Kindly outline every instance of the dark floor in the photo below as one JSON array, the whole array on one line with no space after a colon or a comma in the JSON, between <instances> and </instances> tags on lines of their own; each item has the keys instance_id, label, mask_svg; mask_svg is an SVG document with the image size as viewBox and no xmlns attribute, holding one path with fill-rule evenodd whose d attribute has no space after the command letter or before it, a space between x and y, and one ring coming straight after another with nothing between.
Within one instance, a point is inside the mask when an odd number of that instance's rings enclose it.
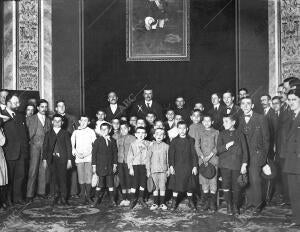
<instances>
[{"instance_id":1,"label":"dark floor","mask_svg":"<svg viewBox=\"0 0 300 232\"><path fill-rule=\"evenodd\" d=\"M186 201L181 204L176 212L168 211L164 212L158 211L153 212L138 205L133 211L126 207L119 207L111 208L106 199L98 209L85 206L81 206L77 200L70 200L71 206L61 206L51 207L51 201L47 200L36 200L32 203L24 206L16 206L5 212L0 210L0 231L33 231L37 232L42 231L58 232L63 231L157 231L193 231L202 232L219 231L234 231L239 232L253 231L257 232L268 231L276 232L299 231L299 229L293 229L288 227L290 220L291 211L287 208L275 205L266 207L260 216L251 216L251 212L246 212L236 218L225 214L225 209L221 208L216 214L211 214L198 210L198 212L192 212L188 209Z\"/></svg>"}]
</instances>

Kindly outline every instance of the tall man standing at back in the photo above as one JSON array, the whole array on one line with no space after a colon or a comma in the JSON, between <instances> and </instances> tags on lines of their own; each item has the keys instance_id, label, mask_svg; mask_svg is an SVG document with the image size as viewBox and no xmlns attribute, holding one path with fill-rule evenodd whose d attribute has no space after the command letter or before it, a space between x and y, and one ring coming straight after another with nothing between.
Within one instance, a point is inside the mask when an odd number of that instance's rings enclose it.
<instances>
[{"instance_id":1,"label":"tall man standing at back","mask_svg":"<svg viewBox=\"0 0 300 232\"><path fill-rule=\"evenodd\" d=\"M114 92L110 92L108 95L108 99L109 105L105 110L106 116L105 120L110 123L111 123L111 120L116 118L120 119L121 117L125 115L125 112L122 112L122 108L118 105L118 97L116 93Z\"/></svg>"},{"instance_id":2,"label":"tall man standing at back","mask_svg":"<svg viewBox=\"0 0 300 232\"><path fill-rule=\"evenodd\" d=\"M249 151L249 160L248 164L249 174L249 187L246 189L247 205L248 208L253 208L254 213L259 213L263 206L262 181L261 172L261 168L266 164L266 160L269 148L269 135L268 124L266 118L262 115L253 112L254 105L250 97L246 97L241 100L241 108L243 112L243 116L241 116L238 129L245 135Z\"/></svg>"},{"instance_id":3,"label":"tall man standing at back","mask_svg":"<svg viewBox=\"0 0 300 232\"><path fill-rule=\"evenodd\" d=\"M45 135L51 128L51 121L46 114L48 110L48 101L42 99L37 102L37 107L38 113L26 118L26 122L28 129L30 144L30 156L29 171L27 187L27 192L26 196L28 201L31 202L35 194L36 185L37 187L37 194L42 197L44 197L46 193L46 189L47 179L46 170L42 164L42 151L43 143Z\"/></svg>"},{"instance_id":4,"label":"tall man standing at back","mask_svg":"<svg viewBox=\"0 0 300 232\"><path fill-rule=\"evenodd\" d=\"M75 116L74 116L70 114L66 113L66 106L64 100L59 100L57 101L56 102L56 109L55 107L56 112L62 116L63 122L62 129L67 130L70 136L70 138L73 132L73 131L77 129L79 125L79 123ZM70 196L73 197L77 197L78 191L78 190L77 169L75 163L74 157L71 158L73 158L72 163L72 167L69 171L70 175Z\"/></svg>"},{"instance_id":5,"label":"tall man standing at back","mask_svg":"<svg viewBox=\"0 0 300 232\"><path fill-rule=\"evenodd\" d=\"M143 94L144 100L140 101L133 105L132 114L130 115L135 115L139 118L141 118L145 119L148 112L153 112L158 117L156 118L161 120L163 119L162 108L160 104L153 100L153 91L151 88L147 88L146 90L145 88Z\"/></svg>"},{"instance_id":6,"label":"tall man standing at back","mask_svg":"<svg viewBox=\"0 0 300 232\"><path fill-rule=\"evenodd\" d=\"M10 204L13 202L19 204L24 204L23 196L24 190L25 164L28 157L28 135L27 137L25 118L22 114L18 113L17 110L20 104L18 96L10 93L6 97L6 108L2 111L3 115L8 116L9 120L5 122L3 127L6 138L6 143L4 147L5 156L7 161L8 167L8 176L9 180L8 191L8 203Z\"/></svg>"}]
</instances>

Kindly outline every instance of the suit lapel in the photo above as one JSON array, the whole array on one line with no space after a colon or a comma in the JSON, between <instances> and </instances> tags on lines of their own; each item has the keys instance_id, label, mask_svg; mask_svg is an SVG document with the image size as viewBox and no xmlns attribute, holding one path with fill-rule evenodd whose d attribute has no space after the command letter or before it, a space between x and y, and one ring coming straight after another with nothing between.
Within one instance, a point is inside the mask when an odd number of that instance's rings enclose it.
<instances>
[{"instance_id":1,"label":"suit lapel","mask_svg":"<svg viewBox=\"0 0 300 232\"><path fill-rule=\"evenodd\" d=\"M293 135L294 135L295 130L297 130L298 126L297 126L300 122L300 113L298 113L297 117L293 120L292 124L291 129L290 129L287 137L289 138Z\"/></svg>"}]
</instances>

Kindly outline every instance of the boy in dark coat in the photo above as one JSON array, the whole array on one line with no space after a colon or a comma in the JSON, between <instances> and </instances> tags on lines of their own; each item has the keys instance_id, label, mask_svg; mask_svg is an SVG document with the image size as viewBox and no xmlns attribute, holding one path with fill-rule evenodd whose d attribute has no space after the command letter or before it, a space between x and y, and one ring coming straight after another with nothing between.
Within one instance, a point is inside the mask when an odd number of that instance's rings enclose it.
<instances>
[{"instance_id":1,"label":"boy in dark coat","mask_svg":"<svg viewBox=\"0 0 300 232\"><path fill-rule=\"evenodd\" d=\"M49 164L51 173L51 179L52 183L55 188L55 192L56 194L54 198L53 204L57 203L59 199L63 205L68 204L67 199L67 169L70 169L72 166L71 161L72 155L72 151L71 140L68 131L61 128L63 122L63 118L60 114L55 114L52 119L53 129L49 131L45 134L45 138L43 144L43 163L45 170Z\"/></svg>"},{"instance_id":2,"label":"boy in dark coat","mask_svg":"<svg viewBox=\"0 0 300 232\"><path fill-rule=\"evenodd\" d=\"M114 195L114 176L113 176L117 169L118 154L116 141L108 135L110 134L111 128L110 124L106 123L102 123L100 127L100 132L101 136L96 139L93 145L92 154L92 162L93 174L97 174L99 178L98 186L96 188L96 198L94 204L95 208L101 200L105 192L105 187L107 187L109 191L112 204L116 206Z\"/></svg>"},{"instance_id":3,"label":"boy in dark coat","mask_svg":"<svg viewBox=\"0 0 300 232\"><path fill-rule=\"evenodd\" d=\"M197 175L197 171L198 159L195 148L195 140L187 135L188 128L186 122L182 121L177 124L179 135L171 141L169 149L169 158L170 173L174 179L175 180L170 188L174 191L173 192L172 208L176 209L178 205L177 199L178 195L178 192L187 192L189 202L188 206L193 209L196 209L196 205L194 203L192 199L192 192L193 186L190 185L190 179L194 177L191 175Z\"/></svg>"},{"instance_id":4,"label":"boy in dark coat","mask_svg":"<svg viewBox=\"0 0 300 232\"><path fill-rule=\"evenodd\" d=\"M217 146L217 150L219 158L219 166L222 178L222 187L224 191L224 197L226 201L227 205L227 214L234 214L239 213L240 185L239 187L237 180L240 173L245 174L247 171L246 166L247 168L248 157L246 141L244 135L240 132L235 129L235 125L236 121L232 115L225 115L223 118L223 123L225 130L220 133L218 139Z\"/></svg>"}]
</instances>

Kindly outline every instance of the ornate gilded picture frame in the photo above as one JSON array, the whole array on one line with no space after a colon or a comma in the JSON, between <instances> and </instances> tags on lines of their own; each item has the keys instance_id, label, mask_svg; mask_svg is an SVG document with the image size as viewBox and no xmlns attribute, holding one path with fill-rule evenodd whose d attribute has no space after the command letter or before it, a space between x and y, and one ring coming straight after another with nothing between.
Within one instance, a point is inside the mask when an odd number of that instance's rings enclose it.
<instances>
[{"instance_id":1,"label":"ornate gilded picture frame","mask_svg":"<svg viewBox=\"0 0 300 232\"><path fill-rule=\"evenodd\" d=\"M126 0L127 19L126 31L127 35L126 48L126 61L190 61L190 51L189 47L190 43L190 29L189 24L190 0Z\"/></svg>"}]
</instances>

